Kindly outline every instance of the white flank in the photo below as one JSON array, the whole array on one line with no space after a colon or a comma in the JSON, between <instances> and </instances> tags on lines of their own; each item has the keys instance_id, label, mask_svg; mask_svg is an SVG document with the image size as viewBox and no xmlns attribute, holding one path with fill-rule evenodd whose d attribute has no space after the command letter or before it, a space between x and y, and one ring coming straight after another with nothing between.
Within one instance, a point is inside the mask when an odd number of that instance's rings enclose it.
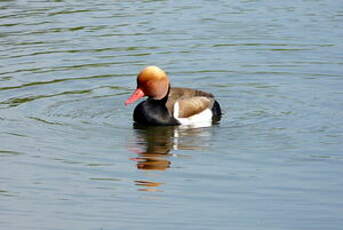
<instances>
[{"instance_id":1,"label":"white flank","mask_svg":"<svg viewBox=\"0 0 343 230\"><path fill-rule=\"evenodd\" d=\"M193 128L208 127L212 125L212 117L213 115L211 110L210 109L206 109L203 111L199 113L194 115L187 118L179 118L179 104L177 101L174 105L174 117L180 122L182 126L185 126Z\"/></svg>"},{"instance_id":2,"label":"white flank","mask_svg":"<svg viewBox=\"0 0 343 230\"><path fill-rule=\"evenodd\" d=\"M174 110L173 115L175 119L176 117L176 120L179 116L179 104L177 101L174 105Z\"/></svg>"}]
</instances>

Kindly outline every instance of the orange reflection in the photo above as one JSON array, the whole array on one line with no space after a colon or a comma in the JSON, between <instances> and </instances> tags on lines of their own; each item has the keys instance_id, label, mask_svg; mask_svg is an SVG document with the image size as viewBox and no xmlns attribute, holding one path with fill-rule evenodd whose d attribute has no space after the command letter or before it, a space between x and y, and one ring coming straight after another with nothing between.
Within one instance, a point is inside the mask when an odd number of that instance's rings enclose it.
<instances>
[{"instance_id":1,"label":"orange reflection","mask_svg":"<svg viewBox=\"0 0 343 230\"><path fill-rule=\"evenodd\" d=\"M209 134L208 129L199 128L185 129L173 126L161 127L148 127L134 126L135 136L135 144L128 149L137 154L137 157L131 158L131 160L135 161L137 169L142 170L165 170L171 167L172 163L170 159L174 157L190 157L190 155L183 155L179 153L175 154L170 152L174 150L201 150L207 147L208 142L206 139L212 137ZM155 188L163 183L141 180L136 180L135 183L138 186L143 186L147 188L140 188L139 191L161 191Z\"/></svg>"},{"instance_id":2,"label":"orange reflection","mask_svg":"<svg viewBox=\"0 0 343 230\"><path fill-rule=\"evenodd\" d=\"M172 139L173 135L173 129L170 127L147 127L143 129L141 128L136 128L136 133L137 141L138 145L143 146L144 150L139 150L135 151L139 156L131 160L137 161L136 165L138 169L143 170L165 170L170 167L171 163L168 159L170 155L169 153L172 148L173 143Z\"/></svg>"},{"instance_id":3,"label":"orange reflection","mask_svg":"<svg viewBox=\"0 0 343 230\"><path fill-rule=\"evenodd\" d=\"M163 159L159 159L155 157L151 158L153 157L147 158L147 157L145 158L140 158L137 164L137 168L139 169L148 170L164 170L170 167L170 161Z\"/></svg>"},{"instance_id":4,"label":"orange reflection","mask_svg":"<svg viewBox=\"0 0 343 230\"><path fill-rule=\"evenodd\" d=\"M153 187L157 187L161 185L162 183L155 182L149 181L140 180L136 180L135 183L135 185L140 186L147 187L149 188L142 188L138 190L141 191L147 191L151 192L162 191Z\"/></svg>"}]
</instances>

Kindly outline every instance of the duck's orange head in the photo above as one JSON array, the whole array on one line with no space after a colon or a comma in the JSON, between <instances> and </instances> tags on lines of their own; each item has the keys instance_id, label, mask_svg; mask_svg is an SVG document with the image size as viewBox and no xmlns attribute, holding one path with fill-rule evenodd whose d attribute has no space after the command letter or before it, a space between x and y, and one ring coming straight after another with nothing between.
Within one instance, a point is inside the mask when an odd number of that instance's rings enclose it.
<instances>
[{"instance_id":1,"label":"duck's orange head","mask_svg":"<svg viewBox=\"0 0 343 230\"><path fill-rule=\"evenodd\" d=\"M145 96L158 100L161 99L167 95L169 86L169 80L167 75L163 70L156 66L149 66L145 68L138 74L137 79L137 87L136 89L130 97L125 101L125 105L130 104Z\"/></svg>"}]
</instances>

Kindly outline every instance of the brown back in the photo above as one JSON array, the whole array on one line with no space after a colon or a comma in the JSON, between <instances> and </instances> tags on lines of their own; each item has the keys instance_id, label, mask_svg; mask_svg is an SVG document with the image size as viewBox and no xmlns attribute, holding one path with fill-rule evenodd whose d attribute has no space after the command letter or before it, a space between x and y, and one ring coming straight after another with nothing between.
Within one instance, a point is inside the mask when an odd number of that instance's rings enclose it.
<instances>
[{"instance_id":1,"label":"brown back","mask_svg":"<svg viewBox=\"0 0 343 230\"><path fill-rule=\"evenodd\" d=\"M186 118L201 112L208 108L212 108L214 101L214 96L211 94L203 91L186 88L171 88L169 94L168 100L166 104L168 110L170 114L173 114L174 105L177 101L179 104L179 118Z\"/></svg>"}]
</instances>

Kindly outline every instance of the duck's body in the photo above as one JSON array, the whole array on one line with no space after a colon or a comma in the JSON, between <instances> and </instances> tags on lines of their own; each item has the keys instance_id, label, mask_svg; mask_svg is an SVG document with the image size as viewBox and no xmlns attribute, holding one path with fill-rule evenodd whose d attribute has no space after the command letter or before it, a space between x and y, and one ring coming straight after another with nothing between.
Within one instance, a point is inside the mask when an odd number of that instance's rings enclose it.
<instances>
[{"instance_id":1,"label":"duck's body","mask_svg":"<svg viewBox=\"0 0 343 230\"><path fill-rule=\"evenodd\" d=\"M221 111L219 103L215 100L213 95L203 91L187 88L171 88L169 84L169 80L166 74L160 68L153 66L145 68L138 76L137 83L137 89L133 94L126 102L126 104L130 104L144 96L149 96L149 98L136 106L133 117L135 122L145 125L194 125L201 124L206 126L219 119L221 115Z\"/></svg>"}]
</instances>

